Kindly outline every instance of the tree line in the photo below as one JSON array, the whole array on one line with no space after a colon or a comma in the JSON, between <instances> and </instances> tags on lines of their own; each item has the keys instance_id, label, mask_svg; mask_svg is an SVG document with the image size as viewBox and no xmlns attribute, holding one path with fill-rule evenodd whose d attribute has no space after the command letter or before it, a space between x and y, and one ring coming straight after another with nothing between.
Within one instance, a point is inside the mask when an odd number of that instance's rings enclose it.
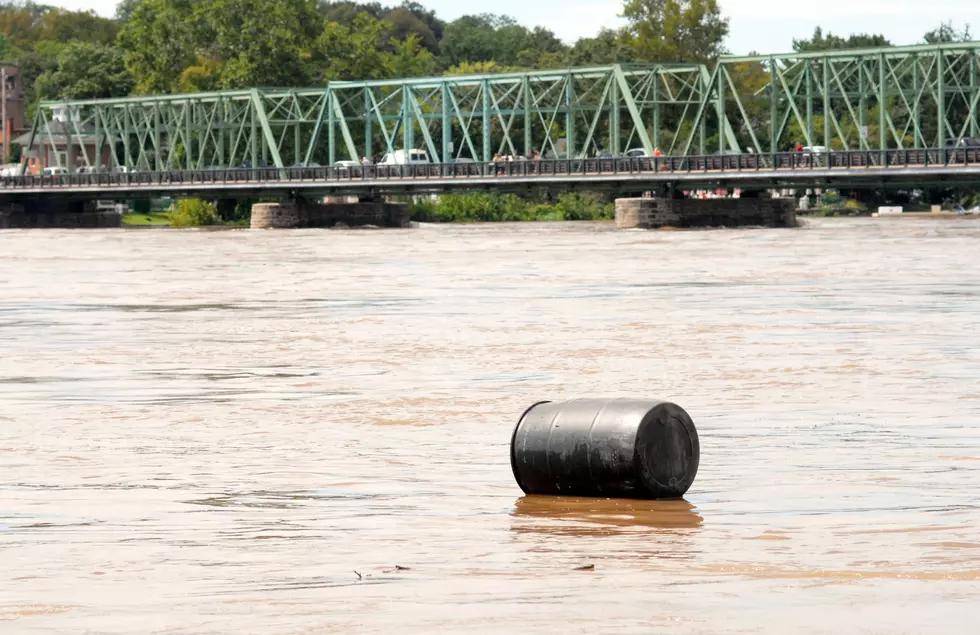
<instances>
[{"instance_id":1,"label":"tree line","mask_svg":"<svg viewBox=\"0 0 980 635\"><path fill-rule=\"evenodd\" d=\"M393 7L374 2L315 0L121 0L114 18L103 18L90 11L68 11L32 1L0 2L0 59L19 64L30 116L40 99L78 99L259 87L314 86L332 80L354 80L606 64L618 62L709 62L724 54L729 25L716 0L623 0L624 28L602 30L568 45L543 26L528 27L507 16L485 13L464 16L447 22L418 2L407 0ZM841 37L817 28L811 38L793 41L796 51L891 45L883 35L857 34ZM924 35L923 42L969 40L971 33L943 24Z\"/></svg>"}]
</instances>

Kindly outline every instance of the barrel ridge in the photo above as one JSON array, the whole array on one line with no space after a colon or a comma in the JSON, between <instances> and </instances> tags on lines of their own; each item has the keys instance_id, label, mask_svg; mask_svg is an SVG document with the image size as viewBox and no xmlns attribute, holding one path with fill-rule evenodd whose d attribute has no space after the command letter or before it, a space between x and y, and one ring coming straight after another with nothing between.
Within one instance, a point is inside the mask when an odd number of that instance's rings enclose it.
<instances>
[{"instance_id":1,"label":"barrel ridge","mask_svg":"<svg viewBox=\"0 0 980 635\"><path fill-rule=\"evenodd\" d=\"M510 454L512 470L514 477L522 491L529 493L521 481L517 465L516 448L516 442L518 433L527 415L535 408L541 405L551 403L548 399L533 404L524 411L520 417L512 433L511 442Z\"/></svg>"}]
</instances>

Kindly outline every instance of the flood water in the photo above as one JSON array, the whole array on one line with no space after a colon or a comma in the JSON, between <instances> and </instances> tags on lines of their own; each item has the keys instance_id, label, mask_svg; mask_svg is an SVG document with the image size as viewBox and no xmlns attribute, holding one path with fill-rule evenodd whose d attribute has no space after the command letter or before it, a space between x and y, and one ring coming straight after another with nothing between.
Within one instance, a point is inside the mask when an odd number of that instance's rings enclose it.
<instances>
[{"instance_id":1,"label":"flood water","mask_svg":"<svg viewBox=\"0 0 980 635\"><path fill-rule=\"evenodd\" d=\"M590 633L976 633L980 596L980 222L965 220L824 219L798 230L622 231L595 224L427 226L407 230L191 231L0 231L0 633L25 633ZM535 401L584 396L646 396L672 399L691 413L701 436L700 472L684 502L621 502L523 497L511 474L507 444L518 416Z\"/></svg>"}]
</instances>

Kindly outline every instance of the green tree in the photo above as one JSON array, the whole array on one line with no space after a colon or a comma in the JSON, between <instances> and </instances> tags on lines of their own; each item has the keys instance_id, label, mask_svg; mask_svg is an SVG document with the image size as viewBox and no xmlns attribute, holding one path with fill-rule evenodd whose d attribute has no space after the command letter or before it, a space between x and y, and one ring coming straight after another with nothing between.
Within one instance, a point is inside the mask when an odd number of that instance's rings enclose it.
<instances>
[{"instance_id":1,"label":"green tree","mask_svg":"<svg viewBox=\"0 0 980 635\"><path fill-rule=\"evenodd\" d=\"M445 22L438 18L435 12L427 9L417 2L410 0L404 0L401 6L412 13L428 27L434 35L437 41L441 41L445 27Z\"/></svg>"},{"instance_id":2,"label":"green tree","mask_svg":"<svg viewBox=\"0 0 980 635\"><path fill-rule=\"evenodd\" d=\"M313 0L141 0L120 34L119 45L124 50L127 67L136 79L136 91L141 93L170 92L188 87L209 88L242 88L254 86L302 86L309 82L309 62L314 41L320 32L321 22Z\"/></svg>"},{"instance_id":3,"label":"green tree","mask_svg":"<svg viewBox=\"0 0 980 635\"><path fill-rule=\"evenodd\" d=\"M123 25L129 20L142 0L120 0L116 6L115 15L115 19L118 24Z\"/></svg>"},{"instance_id":4,"label":"green tree","mask_svg":"<svg viewBox=\"0 0 980 635\"><path fill-rule=\"evenodd\" d=\"M381 19L386 11L379 2L361 3L348 0L334 1L324 0L317 5L317 9L326 21L346 25L351 25L358 15L365 15L377 20Z\"/></svg>"},{"instance_id":5,"label":"green tree","mask_svg":"<svg viewBox=\"0 0 980 635\"><path fill-rule=\"evenodd\" d=\"M430 52L435 52L439 50L439 42L431 28L408 8L404 6L400 6L393 9L384 16L384 20L391 25L392 35L399 40L405 40L413 36Z\"/></svg>"},{"instance_id":6,"label":"green tree","mask_svg":"<svg viewBox=\"0 0 980 635\"><path fill-rule=\"evenodd\" d=\"M193 15L203 41L199 42L198 53L221 62L219 85L223 88L244 88L254 86L299 86L308 84L308 66L309 52L319 32L320 20L313 0L208 0L196 2Z\"/></svg>"},{"instance_id":7,"label":"green tree","mask_svg":"<svg viewBox=\"0 0 980 635\"><path fill-rule=\"evenodd\" d=\"M644 61L671 62L707 62L715 59L725 52L723 44L729 30L728 20L722 16L717 0L625 0L622 14L628 23L624 31L624 39L631 49L636 59Z\"/></svg>"},{"instance_id":8,"label":"green tree","mask_svg":"<svg viewBox=\"0 0 980 635\"><path fill-rule=\"evenodd\" d=\"M195 30L192 24L194 2L190 0L141 0L118 36L118 45L123 50L126 67L135 79L135 92L143 94L172 92L176 90L184 69L195 64L197 58Z\"/></svg>"},{"instance_id":9,"label":"green tree","mask_svg":"<svg viewBox=\"0 0 980 635\"><path fill-rule=\"evenodd\" d=\"M75 40L67 44L57 56L57 68L45 72L37 79L36 88L39 98L48 99L83 99L116 97L128 95L133 88L133 80L125 66L123 55L119 50L109 46Z\"/></svg>"},{"instance_id":10,"label":"green tree","mask_svg":"<svg viewBox=\"0 0 980 635\"><path fill-rule=\"evenodd\" d=\"M877 34L851 34L846 39L829 32L825 34L820 26L815 28L812 38L804 40L793 40L793 50L799 52L809 52L846 49L886 47L893 45L885 36Z\"/></svg>"},{"instance_id":11,"label":"green tree","mask_svg":"<svg viewBox=\"0 0 980 635\"><path fill-rule=\"evenodd\" d=\"M629 61L632 57L631 48L618 31L610 29L602 29L595 38L580 38L571 48L568 54L568 62L570 66L579 66L602 65Z\"/></svg>"},{"instance_id":12,"label":"green tree","mask_svg":"<svg viewBox=\"0 0 980 635\"><path fill-rule=\"evenodd\" d=\"M36 26L36 36L38 40L48 40L66 43L73 40L109 45L114 42L119 29L117 23L113 20L99 16L91 11L69 11L61 9L55 9L45 12Z\"/></svg>"},{"instance_id":13,"label":"green tree","mask_svg":"<svg viewBox=\"0 0 980 635\"><path fill-rule=\"evenodd\" d=\"M466 62L487 62L492 61L509 66L535 66L543 59L551 65L555 63L555 56L563 56L567 48L550 30L540 27L530 30L519 24L511 17L488 14L464 16L446 25L440 48L444 66L451 67Z\"/></svg>"},{"instance_id":14,"label":"green tree","mask_svg":"<svg viewBox=\"0 0 980 635\"><path fill-rule=\"evenodd\" d=\"M952 22L942 22L939 27L930 31L924 35L924 41L929 44L951 43L958 42L968 42L972 40L972 35L970 31L970 26L968 23L961 31L952 26Z\"/></svg>"},{"instance_id":15,"label":"green tree","mask_svg":"<svg viewBox=\"0 0 980 635\"><path fill-rule=\"evenodd\" d=\"M391 76L393 71L391 55L384 50L390 33L390 25L363 13L357 15L353 22L348 25L328 21L313 46L313 62L320 70L316 77L319 81L368 79L383 79Z\"/></svg>"},{"instance_id":16,"label":"green tree","mask_svg":"<svg viewBox=\"0 0 980 635\"><path fill-rule=\"evenodd\" d=\"M432 75L435 71L435 58L431 52L423 46L418 37L414 34L403 40L396 40L392 42L393 51L391 55L391 71L395 77L414 77Z\"/></svg>"},{"instance_id":17,"label":"green tree","mask_svg":"<svg viewBox=\"0 0 980 635\"><path fill-rule=\"evenodd\" d=\"M451 67L445 71L444 75L451 76L480 74L501 73L516 70L512 67L503 66L494 61L486 61L484 62L464 62L455 66Z\"/></svg>"},{"instance_id":18,"label":"green tree","mask_svg":"<svg viewBox=\"0 0 980 635\"><path fill-rule=\"evenodd\" d=\"M171 225L175 227L185 227L206 226L220 224L221 218L216 207L211 203L197 198L179 199L171 216Z\"/></svg>"}]
</instances>

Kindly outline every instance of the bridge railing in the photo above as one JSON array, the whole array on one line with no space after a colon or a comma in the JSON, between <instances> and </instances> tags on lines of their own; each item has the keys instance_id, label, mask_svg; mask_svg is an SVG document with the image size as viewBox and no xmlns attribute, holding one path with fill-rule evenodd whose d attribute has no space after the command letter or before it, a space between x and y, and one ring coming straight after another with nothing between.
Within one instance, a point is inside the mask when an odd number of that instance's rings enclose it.
<instances>
[{"instance_id":1,"label":"bridge railing","mask_svg":"<svg viewBox=\"0 0 980 635\"><path fill-rule=\"evenodd\" d=\"M115 173L83 173L56 175L31 175L0 178L0 187L10 189L135 188L190 185L199 187L284 182L337 184L345 182L371 183L410 180L415 181L480 179L485 180L546 180L556 177L593 177L627 175L703 174L761 172L791 173L821 170L847 172L876 168L910 168L980 166L980 148L918 149L847 151L816 153L742 154L674 157L608 158L503 161L487 163L333 166L325 167L251 168L237 167L231 168Z\"/></svg>"}]
</instances>

